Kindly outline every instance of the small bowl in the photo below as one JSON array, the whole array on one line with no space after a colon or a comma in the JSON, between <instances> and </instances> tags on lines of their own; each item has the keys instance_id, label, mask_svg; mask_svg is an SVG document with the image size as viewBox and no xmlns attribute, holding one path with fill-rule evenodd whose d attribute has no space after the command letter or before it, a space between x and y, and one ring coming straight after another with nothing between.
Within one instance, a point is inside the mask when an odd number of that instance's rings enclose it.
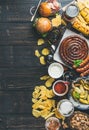
<instances>
[{"instance_id":1,"label":"small bowl","mask_svg":"<svg viewBox=\"0 0 89 130\"><path fill-rule=\"evenodd\" d=\"M60 80L56 80L58 81L55 81L52 88L55 95L60 96L64 96L68 91L68 83L66 81Z\"/></svg>"},{"instance_id":2,"label":"small bowl","mask_svg":"<svg viewBox=\"0 0 89 130\"><path fill-rule=\"evenodd\" d=\"M70 4L69 7L68 5L65 11L66 16L69 18L74 18L78 15L79 11L79 10L78 6L74 4Z\"/></svg>"},{"instance_id":3,"label":"small bowl","mask_svg":"<svg viewBox=\"0 0 89 130\"><path fill-rule=\"evenodd\" d=\"M73 103L68 100L68 99L65 99L61 100L59 103L58 101L57 108L58 112L65 117L67 117L71 116L74 112L74 105L72 104Z\"/></svg>"},{"instance_id":4,"label":"small bowl","mask_svg":"<svg viewBox=\"0 0 89 130\"><path fill-rule=\"evenodd\" d=\"M48 73L51 77L56 79L61 77L62 76L64 72L64 68L63 67L60 63L54 62L55 63L51 63L48 68Z\"/></svg>"},{"instance_id":5,"label":"small bowl","mask_svg":"<svg viewBox=\"0 0 89 130\"><path fill-rule=\"evenodd\" d=\"M55 130L59 130L61 126L61 124L58 118L54 117L50 117L46 120L45 125L46 130L50 130L48 129L52 130L50 129Z\"/></svg>"}]
</instances>

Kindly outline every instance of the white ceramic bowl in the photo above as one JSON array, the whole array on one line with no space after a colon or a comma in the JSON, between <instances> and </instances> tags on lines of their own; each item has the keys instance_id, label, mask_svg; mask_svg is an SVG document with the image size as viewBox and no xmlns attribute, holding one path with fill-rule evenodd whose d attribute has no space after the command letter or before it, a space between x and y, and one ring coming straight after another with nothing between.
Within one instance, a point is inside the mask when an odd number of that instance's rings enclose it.
<instances>
[{"instance_id":1,"label":"white ceramic bowl","mask_svg":"<svg viewBox=\"0 0 89 130\"><path fill-rule=\"evenodd\" d=\"M64 68L63 67L60 63L54 62L55 63L51 63L48 68L48 73L51 77L56 79L61 77L62 76L64 72Z\"/></svg>"},{"instance_id":2,"label":"white ceramic bowl","mask_svg":"<svg viewBox=\"0 0 89 130\"><path fill-rule=\"evenodd\" d=\"M68 117L72 115L74 111L74 105L72 104L73 103L68 100L68 99L64 99L60 101L59 101L57 105L57 109L60 114L66 117Z\"/></svg>"},{"instance_id":3,"label":"white ceramic bowl","mask_svg":"<svg viewBox=\"0 0 89 130\"><path fill-rule=\"evenodd\" d=\"M66 81L60 80L58 80L53 83L53 87L52 88L55 95L60 96L64 96L68 91L68 85ZM57 85L57 89L56 91L56 87Z\"/></svg>"}]
</instances>

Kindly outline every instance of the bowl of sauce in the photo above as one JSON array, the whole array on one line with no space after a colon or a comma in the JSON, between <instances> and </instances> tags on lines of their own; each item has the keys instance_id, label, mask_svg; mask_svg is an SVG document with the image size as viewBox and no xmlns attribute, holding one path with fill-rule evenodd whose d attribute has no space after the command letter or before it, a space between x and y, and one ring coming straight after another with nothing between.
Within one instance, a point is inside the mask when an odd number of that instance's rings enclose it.
<instances>
[{"instance_id":1,"label":"bowl of sauce","mask_svg":"<svg viewBox=\"0 0 89 130\"><path fill-rule=\"evenodd\" d=\"M63 67L60 63L54 62L55 63L51 63L48 68L48 73L51 77L56 79L61 77L62 76L64 72L64 68Z\"/></svg>"},{"instance_id":2,"label":"bowl of sauce","mask_svg":"<svg viewBox=\"0 0 89 130\"><path fill-rule=\"evenodd\" d=\"M54 88L52 88L55 95L60 96L64 96L68 91L68 86L67 82L66 82L62 80L58 80L54 82L53 87Z\"/></svg>"},{"instance_id":3,"label":"bowl of sauce","mask_svg":"<svg viewBox=\"0 0 89 130\"><path fill-rule=\"evenodd\" d=\"M59 119L55 117L50 117L46 120L45 125L46 130L59 130L61 126Z\"/></svg>"},{"instance_id":4,"label":"bowl of sauce","mask_svg":"<svg viewBox=\"0 0 89 130\"><path fill-rule=\"evenodd\" d=\"M77 5L75 4L70 4L70 5L66 7L64 14L64 18L68 21L70 21L78 15L79 11L79 9Z\"/></svg>"},{"instance_id":5,"label":"bowl of sauce","mask_svg":"<svg viewBox=\"0 0 89 130\"><path fill-rule=\"evenodd\" d=\"M68 117L72 115L74 111L74 107L72 103L73 102L69 102L71 101L67 99L62 99L62 100L58 102L57 107L58 112L62 115L66 117Z\"/></svg>"}]
</instances>

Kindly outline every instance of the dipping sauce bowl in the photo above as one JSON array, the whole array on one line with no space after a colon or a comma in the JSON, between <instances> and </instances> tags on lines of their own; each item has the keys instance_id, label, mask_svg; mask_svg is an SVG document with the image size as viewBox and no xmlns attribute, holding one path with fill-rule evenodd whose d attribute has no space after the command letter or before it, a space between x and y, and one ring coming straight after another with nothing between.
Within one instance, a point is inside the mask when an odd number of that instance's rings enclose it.
<instances>
[{"instance_id":1,"label":"dipping sauce bowl","mask_svg":"<svg viewBox=\"0 0 89 130\"><path fill-rule=\"evenodd\" d=\"M68 91L68 85L65 81L61 80L56 80L58 81L55 81L52 88L55 95L60 96L64 96Z\"/></svg>"},{"instance_id":2,"label":"dipping sauce bowl","mask_svg":"<svg viewBox=\"0 0 89 130\"><path fill-rule=\"evenodd\" d=\"M77 5L75 4L70 4L70 5L66 7L64 14L64 18L66 21L70 21L78 15L79 11L79 9Z\"/></svg>"},{"instance_id":3,"label":"dipping sauce bowl","mask_svg":"<svg viewBox=\"0 0 89 130\"><path fill-rule=\"evenodd\" d=\"M64 72L64 68L63 67L60 63L54 62L55 63L51 63L48 68L48 73L51 77L56 79L61 77L62 76Z\"/></svg>"},{"instance_id":4,"label":"dipping sauce bowl","mask_svg":"<svg viewBox=\"0 0 89 130\"><path fill-rule=\"evenodd\" d=\"M74 111L74 107L72 103L71 104L70 100L66 99L62 99L64 100L59 101L57 105L57 109L60 114L66 117L68 117L72 115Z\"/></svg>"}]
</instances>

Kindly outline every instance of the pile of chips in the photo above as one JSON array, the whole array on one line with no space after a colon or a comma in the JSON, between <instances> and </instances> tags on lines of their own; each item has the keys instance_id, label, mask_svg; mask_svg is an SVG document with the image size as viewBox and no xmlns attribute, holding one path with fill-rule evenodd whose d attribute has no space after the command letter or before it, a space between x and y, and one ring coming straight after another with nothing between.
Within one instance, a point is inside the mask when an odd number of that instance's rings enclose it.
<instances>
[{"instance_id":1,"label":"pile of chips","mask_svg":"<svg viewBox=\"0 0 89 130\"><path fill-rule=\"evenodd\" d=\"M45 81L44 85L35 86L34 90L32 94L32 101L33 103L32 108L32 112L33 116L37 117L35 118L41 117L45 119L48 119L46 118L53 116L54 114L57 118L64 119L64 117L58 113L56 107L56 103L54 99L53 99L55 95L54 94L51 88L54 81L55 80L47 75L43 76L39 79L41 80L45 80Z\"/></svg>"}]
</instances>

